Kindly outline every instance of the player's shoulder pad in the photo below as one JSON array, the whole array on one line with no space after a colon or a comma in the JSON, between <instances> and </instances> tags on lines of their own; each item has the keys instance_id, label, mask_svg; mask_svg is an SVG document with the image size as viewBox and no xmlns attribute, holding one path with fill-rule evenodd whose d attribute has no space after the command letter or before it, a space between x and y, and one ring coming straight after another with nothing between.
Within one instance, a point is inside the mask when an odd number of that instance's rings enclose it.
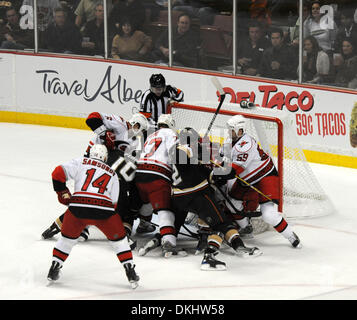
<instances>
[{"instance_id":1,"label":"player's shoulder pad","mask_svg":"<svg viewBox=\"0 0 357 320\"><path fill-rule=\"evenodd\" d=\"M162 136L176 136L177 138L177 134L170 128L161 128L158 130L158 134Z\"/></svg>"},{"instance_id":2,"label":"player's shoulder pad","mask_svg":"<svg viewBox=\"0 0 357 320\"><path fill-rule=\"evenodd\" d=\"M245 153L249 151L252 147L253 143L253 138L246 134L244 134L242 138L236 143L235 142L234 149L237 151L241 153Z\"/></svg>"}]
</instances>

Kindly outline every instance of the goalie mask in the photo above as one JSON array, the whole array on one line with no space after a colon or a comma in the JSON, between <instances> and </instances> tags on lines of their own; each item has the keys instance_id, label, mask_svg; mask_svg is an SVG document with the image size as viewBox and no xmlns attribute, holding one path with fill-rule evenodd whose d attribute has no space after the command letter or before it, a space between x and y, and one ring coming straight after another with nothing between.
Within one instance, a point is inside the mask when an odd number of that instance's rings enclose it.
<instances>
[{"instance_id":1,"label":"goalie mask","mask_svg":"<svg viewBox=\"0 0 357 320\"><path fill-rule=\"evenodd\" d=\"M130 118L129 122L135 135L143 131L147 131L149 125L148 122L147 118L142 114L140 113L136 113Z\"/></svg>"},{"instance_id":2,"label":"goalie mask","mask_svg":"<svg viewBox=\"0 0 357 320\"><path fill-rule=\"evenodd\" d=\"M157 124L159 128L162 127L163 127L162 125L171 129L174 130L175 126L175 122L171 114L161 114L158 119L158 120Z\"/></svg>"},{"instance_id":3,"label":"goalie mask","mask_svg":"<svg viewBox=\"0 0 357 320\"><path fill-rule=\"evenodd\" d=\"M89 153L89 157L95 159L102 160L100 161L106 162L108 157L108 151L105 145L97 144L96 144L92 146Z\"/></svg>"},{"instance_id":4,"label":"goalie mask","mask_svg":"<svg viewBox=\"0 0 357 320\"><path fill-rule=\"evenodd\" d=\"M246 118L240 115L235 115L227 121L227 128L230 130L234 131L236 135L236 138L240 138L246 131ZM242 130L242 132L239 131Z\"/></svg>"}]
</instances>

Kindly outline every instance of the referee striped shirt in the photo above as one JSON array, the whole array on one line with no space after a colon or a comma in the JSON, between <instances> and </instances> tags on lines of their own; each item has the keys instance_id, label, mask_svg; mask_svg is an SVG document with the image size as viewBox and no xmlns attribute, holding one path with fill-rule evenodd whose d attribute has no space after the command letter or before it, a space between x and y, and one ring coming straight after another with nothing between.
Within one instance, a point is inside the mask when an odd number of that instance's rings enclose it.
<instances>
[{"instance_id":1,"label":"referee striped shirt","mask_svg":"<svg viewBox=\"0 0 357 320\"><path fill-rule=\"evenodd\" d=\"M166 113L166 108L169 100L173 100L177 102L182 102L184 97L183 91L167 84L166 89L162 95L158 97L149 89L143 93L140 104L140 112L144 114L149 118L156 124L160 115Z\"/></svg>"}]
</instances>

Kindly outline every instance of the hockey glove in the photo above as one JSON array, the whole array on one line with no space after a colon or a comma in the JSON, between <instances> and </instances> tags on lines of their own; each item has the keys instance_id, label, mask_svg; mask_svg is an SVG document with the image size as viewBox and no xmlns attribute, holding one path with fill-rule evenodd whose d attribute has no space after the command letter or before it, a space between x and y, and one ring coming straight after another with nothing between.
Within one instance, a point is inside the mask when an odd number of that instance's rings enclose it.
<instances>
[{"instance_id":1,"label":"hockey glove","mask_svg":"<svg viewBox=\"0 0 357 320\"><path fill-rule=\"evenodd\" d=\"M103 140L104 145L106 146L108 150L114 150L115 146L115 135L112 131L106 130L108 131L102 132L104 133L100 135L100 139Z\"/></svg>"},{"instance_id":2,"label":"hockey glove","mask_svg":"<svg viewBox=\"0 0 357 320\"><path fill-rule=\"evenodd\" d=\"M209 183L212 184L216 185L217 187L221 187L227 183L227 179L226 176L222 175L214 175L214 174L213 170L210 174L209 179Z\"/></svg>"},{"instance_id":3,"label":"hockey glove","mask_svg":"<svg viewBox=\"0 0 357 320\"><path fill-rule=\"evenodd\" d=\"M257 209L259 205L259 196L257 192L251 189L248 192L247 190L243 196L243 212L247 213L248 212L255 212Z\"/></svg>"},{"instance_id":4,"label":"hockey glove","mask_svg":"<svg viewBox=\"0 0 357 320\"><path fill-rule=\"evenodd\" d=\"M58 201L62 204L68 206L70 202L71 198L71 194L68 188L65 189L61 191L56 191L56 192L58 196Z\"/></svg>"}]
</instances>

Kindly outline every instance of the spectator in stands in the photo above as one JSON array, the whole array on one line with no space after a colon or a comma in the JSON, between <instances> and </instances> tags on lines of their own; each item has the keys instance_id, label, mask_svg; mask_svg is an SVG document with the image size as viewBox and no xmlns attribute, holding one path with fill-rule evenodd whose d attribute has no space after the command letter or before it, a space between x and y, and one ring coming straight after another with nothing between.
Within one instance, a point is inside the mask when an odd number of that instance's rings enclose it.
<instances>
[{"instance_id":1,"label":"spectator in stands","mask_svg":"<svg viewBox=\"0 0 357 320\"><path fill-rule=\"evenodd\" d=\"M353 43L351 38L346 38L342 40L341 51L341 55L335 55L334 64L336 68L336 72L335 85L343 87L354 88L352 89L357 89L357 45L354 41Z\"/></svg>"},{"instance_id":2,"label":"spectator in stands","mask_svg":"<svg viewBox=\"0 0 357 320\"><path fill-rule=\"evenodd\" d=\"M65 10L61 8L54 9L54 23L50 24L48 28L45 30L43 40L43 48L51 52L71 54L81 54L81 45L82 37L78 27L70 22L66 18L66 14Z\"/></svg>"},{"instance_id":3,"label":"spectator in stands","mask_svg":"<svg viewBox=\"0 0 357 320\"><path fill-rule=\"evenodd\" d=\"M199 34L191 29L191 19L189 15L182 13L178 18L177 27L173 31L172 47L173 63L174 65L192 67L197 67L198 63L198 58L200 41ZM159 37L153 51L153 56L156 63L162 63L167 64L169 57L168 32L164 31Z\"/></svg>"},{"instance_id":4,"label":"spectator in stands","mask_svg":"<svg viewBox=\"0 0 357 320\"><path fill-rule=\"evenodd\" d=\"M330 70L330 61L329 57L326 52L323 51L319 45L316 38L313 36L309 36L304 39L303 46L304 50L303 61L303 81L310 83L317 83L317 84L329 82L328 78L331 73Z\"/></svg>"},{"instance_id":5,"label":"spectator in stands","mask_svg":"<svg viewBox=\"0 0 357 320\"><path fill-rule=\"evenodd\" d=\"M263 31L262 26L258 21L252 21L249 26L248 31L248 35L247 39L243 38L238 40L237 49L237 58L239 73L255 76L258 72L264 50L270 46L270 41L264 36L265 32Z\"/></svg>"},{"instance_id":6,"label":"spectator in stands","mask_svg":"<svg viewBox=\"0 0 357 320\"><path fill-rule=\"evenodd\" d=\"M53 10L57 8L61 8L60 0L37 0L37 28L39 32L39 36L41 39L42 34L49 25L54 22L54 17ZM34 0L24 0L21 7L20 12L22 16L27 15L23 20L29 24L27 25L21 25L22 28L29 28L33 29L33 10L29 10L28 6L33 8L34 4Z\"/></svg>"},{"instance_id":7,"label":"spectator in stands","mask_svg":"<svg viewBox=\"0 0 357 320\"><path fill-rule=\"evenodd\" d=\"M321 6L319 1L311 1L311 15L305 20L304 25L304 37L312 35L316 38L318 42L320 47L326 52L330 54L333 51L338 29L333 17L329 12L325 13L320 13Z\"/></svg>"},{"instance_id":8,"label":"spectator in stands","mask_svg":"<svg viewBox=\"0 0 357 320\"><path fill-rule=\"evenodd\" d=\"M128 19L123 19L121 25L120 30L118 34L114 36L112 44L111 54L114 59L123 59L143 61L150 61L149 54L152 47L152 39L143 32L139 30L134 30L131 21Z\"/></svg>"},{"instance_id":9,"label":"spectator in stands","mask_svg":"<svg viewBox=\"0 0 357 320\"><path fill-rule=\"evenodd\" d=\"M173 3L173 10L181 11L186 13L192 17L198 18L200 20L200 24L203 25L212 25L214 20L214 16L215 14L219 14L220 13L213 8L214 7L209 7L205 1L195 0L175 0Z\"/></svg>"},{"instance_id":10,"label":"spectator in stands","mask_svg":"<svg viewBox=\"0 0 357 320\"><path fill-rule=\"evenodd\" d=\"M95 8L95 19L88 21L84 26L82 33L83 36L81 45L82 45L83 54L90 55L99 55L104 56L104 8L102 3L98 3Z\"/></svg>"},{"instance_id":11,"label":"spectator in stands","mask_svg":"<svg viewBox=\"0 0 357 320\"><path fill-rule=\"evenodd\" d=\"M300 21L300 17L298 17L295 24L290 29L290 44L295 47L298 48L299 44L299 35ZM303 25L305 21L309 16L310 10L309 11L309 6L307 2L303 2L303 12L302 21ZM297 7L299 7L299 1L297 1Z\"/></svg>"},{"instance_id":12,"label":"spectator in stands","mask_svg":"<svg viewBox=\"0 0 357 320\"><path fill-rule=\"evenodd\" d=\"M336 51L339 51L342 45L342 41L346 38L350 38L353 43L357 44L357 25L354 21L353 14L354 16L354 12L348 8L340 10L340 22L341 22L340 26L338 30L336 41Z\"/></svg>"},{"instance_id":13,"label":"spectator in stands","mask_svg":"<svg viewBox=\"0 0 357 320\"><path fill-rule=\"evenodd\" d=\"M7 22L0 30L0 37L1 49L17 49L22 50L26 48L34 48L34 34L33 30L27 29L21 29L19 22L19 15L15 8L10 7L5 11Z\"/></svg>"},{"instance_id":14,"label":"spectator in stands","mask_svg":"<svg viewBox=\"0 0 357 320\"><path fill-rule=\"evenodd\" d=\"M76 14L75 23L79 28L83 28L82 27L85 23L95 19L96 18L95 13L95 9L97 4L99 3L103 3L103 1L101 0L80 0L80 1L74 13ZM111 1L107 1L107 10L109 13L112 7L111 4Z\"/></svg>"},{"instance_id":15,"label":"spectator in stands","mask_svg":"<svg viewBox=\"0 0 357 320\"><path fill-rule=\"evenodd\" d=\"M118 0L114 5L112 10L109 16L108 25L112 34L116 34L119 29L120 31L120 25L122 24L122 20L128 18L130 19L133 30L139 30L143 31L143 27L146 17L145 12L145 8L143 5L141 0Z\"/></svg>"},{"instance_id":16,"label":"spectator in stands","mask_svg":"<svg viewBox=\"0 0 357 320\"><path fill-rule=\"evenodd\" d=\"M297 62L292 54L291 49L284 42L283 31L280 29L271 29L271 46L264 51L259 69L259 76L267 77L275 79L282 79L289 80L296 79L296 72Z\"/></svg>"},{"instance_id":17,"label":"spectator in stands","mask_svg":"<svg viewBox=\"0 0 357 320\"><path fill-rule=\"evenodd\" d=\"M71 23L75 23L76 16L74 12L76 8L77 8L80 1L81 0L61 0L61 4L62 8L66 11L67 15L67 20L73 22Z\"/></svg>"},{"instance_id":18,"label":"spectator in stands","mask_svg":"<svg viewBox=\"0 0 357 320\"><path fill-rule=\"evenodd\" d=\"M20 9L21 3L17 0L7 0L5 1L0 1L0 27L5 25L7 23L6 12L9 8L14 8L18 13L19 7Z\"/></svg>"}]
</instances>

